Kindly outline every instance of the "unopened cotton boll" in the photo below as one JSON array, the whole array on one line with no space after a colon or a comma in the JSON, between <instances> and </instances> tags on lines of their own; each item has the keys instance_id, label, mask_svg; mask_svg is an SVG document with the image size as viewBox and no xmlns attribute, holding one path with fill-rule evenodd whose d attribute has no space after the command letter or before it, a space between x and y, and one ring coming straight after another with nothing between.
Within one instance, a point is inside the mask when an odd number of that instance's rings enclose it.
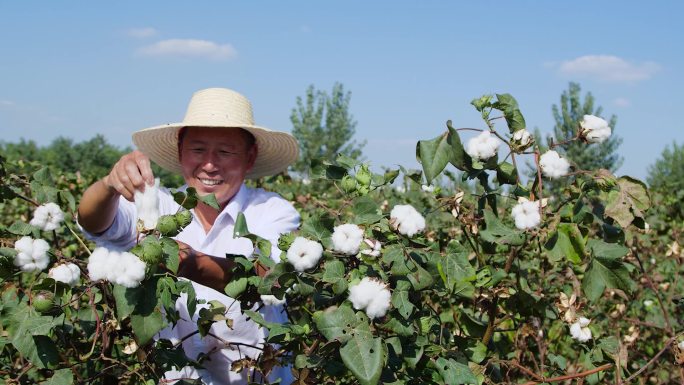
<instances>
[{"instance_id":1,"label":"unopened cotton boll","mask_svg":"<svg viewBox=\"0 0 684 385\"><path fill-rule=\"evenodd\" d=\"M14 259L14 265L18 267L23 271L28 272L36 272L44 270L48 265L50 259L48 253L49 245L44 239L35 239L25 236L16 241L14 247L17 252Z\"/></svg>"},{"instance_id":2,"label":"unopened cotton boll","mask_svg":"<svg viewBox=\"0 0 684 385\"><path fill-rule=\"evenodd\" d=\"M570 331L572 338L573 338L581 342L585 342L592 339L592 332L588 327L590 320L584 317L580 317L577 321L570 326Z\"/></svg>"},{"instance_id":3,"label":"unopened cotton boll","mask_svg":"<svg viewBox=\"0 0 684 385\"><path fill-rule=\"evenodd\" d=\"M282 305L286 303L285 297L282 298L284 299L278 299L276 296L272 295L262 295L260 296L262 303L263 301L264 305L273 306Z\"/></svg>"},{"instance_id":4,"label":"unopened cotton boll","mask_svg":"<svg viewBox=\"0 0 684 385\"><path fill-rule=\"evenodd\" d=\"M33 226L35 226L45 231L51 231L57 229L64 218L64 214L57 204L51 202L42 205L35 209L32 220L29 223Z\"/></svg>"},{"instance_id":5,"label":"unopened cotton boll","mask_svg":"<svg viewBox=\"0 0 684 385\"><path fill-rule=\"evenodd\" d=\"M491 158L495 155L501 142L489 131L483 131L481 134L469 140L466 146L466 152L473 158L484 160Z\"/></svg>"},{"instance_id":6,"label":"unopened cotton boll","mask_svg":"<svg viewBox=\"0 0 684 385\"><path fill-rule=\"evenodd\" d=\"M159 210L159 199L158 195L160 179L156 177L154 184L152 185L145 186L144 191L135 190L134 195L134 200L138 216L138 220L142 222L144 229L154 229L156 226L160 215Z\"/></svg>"},{"instance_id":7,"label":"unopened cotton boll","mask_svg":"<svg viewBox=\"0 0 684 385\"><path fill-rule=\"evenodd\" d=\"M595 143L601 143L607 139L611 134L611 129L608 124L605 120L599 117L591 115L584 115L583 120L579 123L582 129L581 134L588 142Z\"/></svg>"},{"instance_id":8,"label":"unopened cotton boll","mask_svg":"<svg viewBox=\"0 0 684 385\"><path fill-rule=\"evenodd\" d=\"M566 159L561 157L557 152L553 150L549 150L540 157L540 166L544 175L550 178L555 179L559 178L568 174L570 166L570 163Z\"/></svg>"},{"instance_id":9,"label":"unopened cotton boll","mask_svg":"<svg viewBox=\"0 0 684 385\"><path fill-rule=\"evenodd\" d=\"M323 253L323 248L320 243L301 237L297 237L292 243L286 254L288 262L294 266L295 270L302 272L317 265Z\"/></svg>"},{"instance_id":10,"label":"unopened cotton boll","mask_svg":"<svg viewBox=\"0 0 684 385\"><path fill-rule=\"evenodd\" d=\"M512 215L517 228L523 230L536 227L541 223L541 217L540 210L538 201L531 201L524 199L512 208L511 215Z\"/></svg>"},{"instance_id":11,"label":"unopened cotton boll","mask_svg":"<svg viewBox=\"0 0 684 385\"><path fill-rule=\"evenodd\" d=\"M354 224L342 224L334 227L334 231L331 238L333 245L333 250L348 255L354 255L358 254L361 243L363 240L363 230L358 226Z\"/></svg>"},{"instance_id":12,"label":"unopened cotton boll","mask_svg":"<svg viewBox=\"0 0 684 385\"><path fill-rule=\"evenodd\" d=\"M56 281L62 282L72 287L78 284L80 276L80 270L78 266L72 263L67 263L65 264L61 264L54 267L49 270L48 276Z\"/></svg>"},{"instance_id":13,"label":"unopened cotton boll","mask_svg":"<svg viewBox=\"0 0 684 385\"><path fill-rule=\"evenodd\" d=\"M385 283L373 278L365 277L357 284L349 287L349 299L355 309L360 310L364 309L369 318L379 318L385 315L390 307L391 299L391 294Z\"/></svg>"},{"instance_id":14,"label":"unopened cotton boll","mask_svg":"<svg viewBox=\"0 0 684 385\"><path fill-rule=\"evenodd\" d=\"M425 228L425 219L412 205L395 205L390 214L390 220L392 227L399 231L400 233L408 236L412 236L419 232L422 232Z\"/></svg>"}]
</instances>

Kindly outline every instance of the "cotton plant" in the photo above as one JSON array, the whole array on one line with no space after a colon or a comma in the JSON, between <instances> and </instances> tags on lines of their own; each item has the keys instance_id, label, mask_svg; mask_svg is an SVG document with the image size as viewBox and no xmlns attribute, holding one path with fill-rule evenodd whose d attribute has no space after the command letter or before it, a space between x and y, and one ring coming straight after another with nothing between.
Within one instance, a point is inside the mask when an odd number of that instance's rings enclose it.
<instances>
[{"instance_id":1,"label":"cotton plant","mask_svg":"<svg viewBox=\"0 0 684 385\"><path fill-rule=\"evenodd\" d=\"M33 217L29 223L33 226L37 227L44 231L51 231L56 230L64 219L64 214L57 204L51 202L44 204L37 207L34 212Z\"/></svg>"},{"instance_id":2,"label":"cotton plant","mask_svg":"<svg viewBox=\"0 0 684 385\"><path fill-rule=\"evenodd\" d=\"M50 260L48 253L50 246L44 239L34 239L28 236L25 236L15 242L14 248L17 252L14 259L14 265L18 267L25 272L38 272L43 270L48 267Z\"/></svg>"},{"instance_id":3,"label":"cotton plant","mask_svg":"<svg viewBox=\"0 0 684 385\"><path fill-rule=\"evenodd\" d=\"M370 319L379 318L385 316L391 305L391 293L386 284L374 278L364 277L360 282L354 285L349 288L349 299L355 309L360 310L364 310Z\"/></svg>"},{"instance_id":4,"label":"cotton plant","mask_svg":"<svg viewBox=\"0 0 684 385\"><path fill-rule=\"evenodd\" d=\"M376 240L368 239L364 239L364 243L368 248L361 250L361 254L363 254L372 257L376 257L380 256L381 252L382 244L380 241Z\"/></svg>"},{"instance_id":5,"label":"cotton plant","mask_svg":"<svg viewBox=\"0 0 684 385\"><path fill-rule=\"evenodd\" d=\"M274 306L283 305L287 302L283 296L283 299L278 299L276 296L272 295L260 295L260 298L263 304L269 306Z\"/></svg>"},{"instance_id":6,"label":"cotton plant","mask_svg":"<svg viewBox=\"0 0 684 385\"><path fill-rule=\"evenodd\" d=\"M541 155L539 163L543 175L549 178L553 179L557 179L561 177L566 176L569 172L570 167L570 163L564 158L560 156L555 150L550 150Z\"/></svg>"}]
</instances>

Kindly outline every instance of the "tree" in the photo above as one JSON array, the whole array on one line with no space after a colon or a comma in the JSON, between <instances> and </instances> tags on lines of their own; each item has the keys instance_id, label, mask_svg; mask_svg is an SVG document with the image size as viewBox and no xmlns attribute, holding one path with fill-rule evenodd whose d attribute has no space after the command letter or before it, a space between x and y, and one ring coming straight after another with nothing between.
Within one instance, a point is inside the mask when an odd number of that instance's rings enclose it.
<instances>
[{"instance_id":1,"label":"tree","mask_svg":"<svg viewBox=\"0 0 684 385\"><path fill-rule=\"evenodd\" d=\"M659 159L654 164L649 167L649 174L647 180L651 191L657 195L657 199L661 201L659 206L666 211L669 216L676 218L684 218L684 205L681 203L684 198L684 145L677 145L677 143L672 143L672 148L666 147L663 151Z\"/></svg>"},{"instance_id":2,"label":"tree","mask_svg":"<svg viewBox=\"0 0 684 385\"><path fill-rule=\"evenodd\" d=\"M622 164L623 158L615 152L622 142L622 139L614 135L617 119L616 115L612 115L608 123L613 131L613 135L602 143L588 145L580 141L573 141L567 145L556 149L560 153L566 157L580 169L585 170L607 169L614 173ZM589 91L582 102L580 93L581 89L578 83L571 82L568 89L561 94L560 107L553 104L552 109L555 122L554 133L555 141L559 142L576 136L580 123L584 115L591 115L600 116L602 112L602 106L594 107L594 96ZM546 139L550 144L550 137Z\"/></svg>"},{"instance_id":3,"label":"tree","mask_svg":"<svg viewBox=\"0 0 684 385\"><path fill-rule=\"evenodd\" d=\"M365 141L361 143L351 140L355 133L356 122L349 111L351 92L345 92L342 84L335 83L330 96L324 91L316 90L312 84L307 88L305 99L298 97L296 101L297 105L292 111L290 119L293 125L292 133L299 142L300 150L300 157L293 167L295 171L307 174L313 159L320 158L324 160L333 161L336 157L340 153L355 159L360 159Z\"/></svg>"}]
</instances>

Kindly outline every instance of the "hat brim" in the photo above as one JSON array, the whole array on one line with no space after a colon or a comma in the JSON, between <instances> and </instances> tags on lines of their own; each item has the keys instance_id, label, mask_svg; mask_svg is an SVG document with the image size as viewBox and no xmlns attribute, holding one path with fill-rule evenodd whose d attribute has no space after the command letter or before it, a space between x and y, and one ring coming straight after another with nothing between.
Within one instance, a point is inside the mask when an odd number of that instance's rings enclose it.
<instances>
[{"instance_id":1,"label":"hat brim","mask_svg":"<svg viewBox=\"0 0 684 385\"><path fill-rule=\"evenodd\" d=\"M245 125L237 127L228 127L220 125L202 125L202 127L227 128L241 128L251 133L255 138L258 149L258 153L254 165L245 177L249 179L255 179L265 176L274 175L284 171L297 159L299 150L296 139L289 133L273 131L264 127ZM180 123L173 123L152 127L138 131L133 134L133 142L137 148L162 168L175 173L182 174L178 151L178 133L181 127L199 127Z\"/></svg>"}]
</instances>

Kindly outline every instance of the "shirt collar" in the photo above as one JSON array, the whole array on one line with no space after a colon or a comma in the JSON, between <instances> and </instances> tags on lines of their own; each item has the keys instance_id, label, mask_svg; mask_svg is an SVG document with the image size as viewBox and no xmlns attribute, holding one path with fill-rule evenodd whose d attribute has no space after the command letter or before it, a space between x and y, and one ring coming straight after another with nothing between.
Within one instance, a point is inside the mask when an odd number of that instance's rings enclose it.
<instances>
[{"instance_id":1,"label":"shirt collar","mask_svg":"<svg viewBox=\"0 0 684 385\"><path fill-rule=\"evenodd\" d=\"M233 196L220 215L228 215L232 218L234 223L236 220L239 213L243 211L245 206L247 202L248 194L247 188L244 183L242 183L237 193Z\"/></svg>"}]
</instances>

